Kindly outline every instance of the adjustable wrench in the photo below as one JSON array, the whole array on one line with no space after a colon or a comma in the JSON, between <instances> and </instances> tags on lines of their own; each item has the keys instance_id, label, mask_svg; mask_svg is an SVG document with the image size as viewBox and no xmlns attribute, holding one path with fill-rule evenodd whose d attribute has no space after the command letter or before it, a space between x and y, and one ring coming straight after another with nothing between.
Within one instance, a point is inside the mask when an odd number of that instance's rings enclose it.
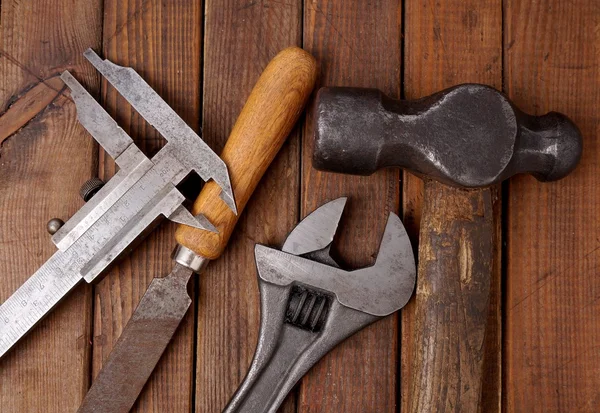
<instances>
[{"instance_id":1,"label":"adjustable wrench","mask_svg":"<svg viewBox=\"0 0 600 413\"><path fill-rule=\"evenodd\" d=\"M286 239L281 251L261 245L254 247L261 298L261 323L259 341L249 372L225 409L226 413L275 412L295 384L314 364L339 343L366 326L402 308L408 301L414 289L416 272L414 256L408 236L398 216L390 213L375 264L371 267L350 271L342 270L329 254L331 245L347 198L339 198L320 207L299 223Z\"/></svg>"}]
</instances>

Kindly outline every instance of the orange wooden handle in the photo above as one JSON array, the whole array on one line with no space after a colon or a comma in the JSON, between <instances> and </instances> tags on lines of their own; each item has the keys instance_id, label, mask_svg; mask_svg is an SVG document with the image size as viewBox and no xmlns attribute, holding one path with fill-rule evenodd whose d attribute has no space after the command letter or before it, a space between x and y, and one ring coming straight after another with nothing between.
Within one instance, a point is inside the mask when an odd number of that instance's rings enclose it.
<instances>
[{"instance_id":1,"label":"orange wooden handle","mask_svg":"<svg viewBox=\"0 0 600 413\"><path fill-rule=\"evenodd\" d=\"M193 214L203 213L218 229L218 233L200 230L184 225L178 226L175 237L178 243L192 250L201 256L212 260L221 255L229 239L238 218L263 175L286 139L300 115L315 84L317 73L316 60L307 52L294 46L283 50L268 64L251 93L237 120L221 155L228 169L238 212L237 217L219 197L221 189L214 181L207 182L195 202L193 208Z\"/></svg>"}]
</instances>

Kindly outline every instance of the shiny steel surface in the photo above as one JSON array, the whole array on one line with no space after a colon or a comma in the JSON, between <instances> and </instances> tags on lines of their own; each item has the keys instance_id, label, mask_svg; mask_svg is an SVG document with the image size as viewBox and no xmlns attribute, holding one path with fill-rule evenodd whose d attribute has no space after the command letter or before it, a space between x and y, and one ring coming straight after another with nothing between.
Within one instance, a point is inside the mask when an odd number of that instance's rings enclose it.
<instances>
[{"instance_id":1,"label":"shiny steel surface","mask_svg":"<svg viewBox=\"0 0 600 413\"><path fill-rule=\"evenodd\" d=\"M380 317L391 314L405 305L412 294L416 273L413 253L408 237L398 216L390 213L376 261L373 266L352 271L348 271L261 245L256 245L255 252L257 266L261 280L274 285L289 286L295 283L303 283L315 288L327 291L335 295L336 299L344 306Z\"/></svg>"},{"instance_id":2,"label":"shiny steel surface","mask_svg":"<svg viewBox=\"0 0 600 413\"><path fill-rule=\"evenodd\" d=\"M200 273L208 264L210 260L197 254L193 251L182 245L178 244L174 251L172 255L172 259L177 263L183 266L192 270L197 273Z\"/></svg>"},{"instance_id":3,"label":"shiny steel surface","mask_svg":"<svg viewBox=\"0 0 600 413\"><path fill-rule=\"evenodd\" d=\"M237 213L234 197L226 165L210 148L142 78L131 68L119 66L107 60L103 60L90 49L83 54L96 68L135 109L152 126L168 141L173 144L169 147L171 151L170 155L176 158L188 171L194 170L206 181L212 179L218 183L222 190L221 197L231 210Z\"/></svg>"},{"instance_id":4,"label":"shiny steel surface","mask_svg":"<svg viewBox=\"0 0 600 413\"><path fill-rule=\"evenodd\" d=\"M320 213L313 213L304 218L300 225L297 225L288 236L282 248L282 251L296 255L300 255L324 249L331 244L338 227L339 222L347 200L347 197L342 197L330 202L318 209Z\"/></svg>"},{"instance_id":5,"label":"shiny steel surface","mask_svg":"<svg viewBox=\"0 0 600 413\"><path fill-rule=\"evenodd\" d=\"M53 218L48 221L47 226L47 230L50 235L54 235L64 224L64 223L65 222L58 218Z\"/></svg>"},{"instance_id":6,"label":"shiny steel surface","mask_svg":"<svg viewBox=\"0 0 600 413\"><path fill-rule=\"evenodd\" d=\"M523 113L502 93L488 86L477 84L461 84L417 100L395 100L374 89L339 87L324 87L319 90L314 107L314 142L313 165L316 169L347 174L369 175L383 167L400 167L420 176L430 178L452 186L474 188L494 185L518 173L528 173L541 181L553 181L568 175L576 166L582 154L582 136L576 125L565 115L553 111L541 116L533 116Z\"/></svg>"},{"instance_id":7,"label":"shiny steel surface","mask_svg":"<svg viewBox=\"0 0 600 413\"><path fill-rule=\"evenodd\" d=\"M12 348L16 342L32 328L70 291L80 282L82 278L79 272L85 261L73 251L58 251L41 266L23 285L0 306L0 358Z\"/></svg>"}]
</instances>

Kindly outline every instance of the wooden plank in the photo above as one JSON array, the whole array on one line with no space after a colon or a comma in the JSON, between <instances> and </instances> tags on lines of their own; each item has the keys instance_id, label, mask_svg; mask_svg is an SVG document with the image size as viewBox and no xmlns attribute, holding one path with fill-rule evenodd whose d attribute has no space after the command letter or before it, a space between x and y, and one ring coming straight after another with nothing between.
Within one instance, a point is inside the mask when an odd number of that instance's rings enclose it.
<instances>
[{"instance_id":1,"label":"wooden plank","mask_svg":"<svg viewBox=\"0 0 600 413\"><path fill-rule=\"evenodd\" d=\"M394 0L381 1L374 4L367 2L355 2L351 8L342 1L319 1L305 1L304 47L316 57L321 66L320 86L328 85L378 88L393 97L400 96L401 34L401 2ZM320 361L301 382L298 399L298 411L323 412L389 412L395 410L397 402L398 316L393 315L372 325L342 343ZM342 259L351 267L360 267L374 264L384 226L390 211L399 212L399 172L395 170L383 170L369 177L345 176L318 172L311 167L312 147L312 116L308 112L303 144L302 203L302 216L306 215L325 202L341 196L349 196L349 200L336 246Z\"/></svg>"},{"instance_id":2,"label":"wooden plank","mask_svg":"<svg viewBox=\"0 0 600 413\"><path fill-rule=\"evenodd\" d=\"M482 2L474 0L465 1L443 0L435 2L406 2L405 15L405 52L404 93L406 98L411 99L422 97L447 87L466 82L484 83L498 88L502 87L502 5L500 0ZM493 274L491 286L490 309L485 340L484 370L487 375L479 396L481 411L500 411L501 364L501 333L500 292L501 288L500 255L500 233L501 221L499 193L495 188L491 196L494 202L494 224L495 228ZM401 384L402 410L413 410L419 407L423 408L430 402L440 402L427 399L430 390L415 384L420 372L413 368L419 349L414 340L416 324L415 315L419 298L418 294L403 311L402 322L402 355ZM406 173L403 186L404 221L413 240L417 240L423 205L423 184L419 178ZM450 394L456 389L446 389L447 383L442 382L440 386Z\"/></svg>"},{"instance_id":3,"label":"wooden plank","mask_svg":"<svg viewBox=\"0 0 600 413\"><path fill-rule=\"evenodd\" d=\"M50 218L59 217L66 220L84 204L78 194L79 186L95 172L95 143L77 122L75 107L59 77L62 71L69 70L92 92L99 90L99 79L90 66L84 63L82 52L88 47L98 47L100 43L102 18L101 1L93 0L75 6L70 2L59 0L34 2L2 1L0 33L0 123L2 130L0 141L0 278L0 302L4 302L56 249L44 227ZM54 412L75 411L82 399L89 381L89 365L91 322L91 288L83 283L5 357L0 362L0 410L8 412Z\"/></svg>"},{"instance_id":4,"label":"wooden plank","mask_svg":"<svg viewBox=\"0 0 600 413\"><path fill-rule=\"evenodd\" d=\"M174 109L192 128L198 130L200 119L202 13L201 3L194 1L163 2L156 0L104 0L103 55L119 64L133 67ZM169 273L173 265L169 255L175 245L173 224L165 221L148 239L114 269L95 289L93 375L97 375L151 280ZM141 412L190 411L193 390L194 330L194 311L190 310L132 410ZM103 82L103 101L107 108L141 148L151 157L165 142L113 89ZM100 176L106 178L114 174L114 162L102 153L100 165Z\"/></svg>"},{"instance_id":5,"label":"wooden plank","mask_svg":"<svg viewBox=\"0 0 600 413\"><path fill-rule=\"evenodd\" d=\"M296 130L291 136L265 175L242 215L223 256L211 264L201 277L198 316L198 339L196 381L196 412L214 412L222 410L243 379L248 369L257 343L260 315L258 288L253 252L255 243L280 246L297 221L299 213L299 134ZM218 151L222 148L245 101L263 69L280 50L291 45L299 45L301 37L301 1L242 3L230 0L220 2L208 0L206 6L204 62L203 133L205 141ZM295 409L291 399L281 410L290 412Z\"/></svg>"},{"instance_id":6,"label":"wooden plank","mask_svg":"<svg viewBox=\"0 0 600 413\"><path fill-rule=\"evenodd\" d=\"M600 143L597 138L599 121L600 93L600 57L597 46L599 42L600 6L597 1L583 0L567 3L557 2L550 4L516 0L507 0L505 4L505 88L516 104L530 113L543 114L550 110L566 113L580 128L584 137L584 150L580 166L568 177L556 183L540 183L529 177L517 177L511 180L508 204L507 247L507 271L505 379L506 410L510 412L597 412L600 405L600 298L598 271L600 264L600 185L598 181L600 174Z\"/></svg>"}]
</instances>

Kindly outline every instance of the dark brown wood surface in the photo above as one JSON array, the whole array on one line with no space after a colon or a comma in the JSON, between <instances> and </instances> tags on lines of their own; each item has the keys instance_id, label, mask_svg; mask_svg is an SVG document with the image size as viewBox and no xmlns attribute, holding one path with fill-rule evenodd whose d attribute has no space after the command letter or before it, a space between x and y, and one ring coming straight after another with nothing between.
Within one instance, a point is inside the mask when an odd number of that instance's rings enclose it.
<instances>
[{"instance_id":1,"label":"dark brown wood surface","mask_svg":"<svg viewBox=\"0 0 600 413\"><path fill-rule=\"evenodd\" d=\"M296 127L252 196L222 257L211 264L200 279L199 304L197 326L197 346L195 407L197 412L221 412L243 379L250 364L258 338L260 315L258 288L253 253L255 243L280 246L297 221L299 214L300 135ZM249 94L262 71L271 59L286 46L301 45L301 15L302 5L300 1L277 2L208 1L205 5L204 74L203 107L203 137L211 147L220 152ZM293 396L282 411L295 412Z\"/></svg>"},{"instance_id":2,"label":"dark brown wood surface","mask_svg":"<svg viewBox=\"0 0 600 413\"><path fill-rule=\"evenodd\" d=\"M597 412L600 408L600 304L599 253L600 199L598 133L600 102L600 5L594 0L544 2L530 0L344 1L167 0L0 1L0 303L5 299L56 250L44 226L52 216L67 219L83 204L76 190L90 176L110 177L115 166L76 121L75 108L58 75L68 68L108 109L146 152L152 154L165 142L85 62L81 53L89 46L117 63L134 67L195 130L202 124L204 140L219 153L255 81L270 59L285 46L301 45L316 57L321 69L318 84L376 87L393 97L417 98L454 84L475 80L502 89L522 108L537 115L553 109L572 117L584 134L584 154L580 167L564 181L542 185L530 177L518 177L492 192L496 230L493 293L484 353L485 376L479 410L487 412ZM252 197L225 252L193 285L194 304L135 407L136 412L220 412L244 377L256 346L260 313L253 249L256 242L278 247L298 220L326 201L345 194L351 197L336 245L343 260L352 267L373 264L388 211L400 213L416 242L423 203L420 179L390 169L362 178L319 173L311 169L311 115L307 115L291 136ZM166 222L96 286L81 285L0 362L0 412L75 412L151 279L170 272L174 225ZM415 300L402 313L382 320L349 339L317 364L288 398L281 412L404 412L430 389L412 386L415 363L411 358Z\"/></svg>"},{"instance_id":3,"label":"dark brown wood surface","mask_svg":"<svg viewBox=\"0 0 600 413\"><path fill-rule=\"evenodd\" d=\"M600 142L598 138L600 114L600 57L598 46L600 39L600 3L592 0L546 5L535 2L510 0L505 2L505 20L504 49L505 60L504 83L508 94L515 103L530 113L541 114L553 109L565 113L577 123L584 136L584 150L580 165L570 176L556 183L542 184L529 177L518 177L510 181L508 194L505 328L506 332L504 369L505 385L504 398L507 411L548 412L597 412L600 408L600 200Z\"/></svg>"}]
</instances>

